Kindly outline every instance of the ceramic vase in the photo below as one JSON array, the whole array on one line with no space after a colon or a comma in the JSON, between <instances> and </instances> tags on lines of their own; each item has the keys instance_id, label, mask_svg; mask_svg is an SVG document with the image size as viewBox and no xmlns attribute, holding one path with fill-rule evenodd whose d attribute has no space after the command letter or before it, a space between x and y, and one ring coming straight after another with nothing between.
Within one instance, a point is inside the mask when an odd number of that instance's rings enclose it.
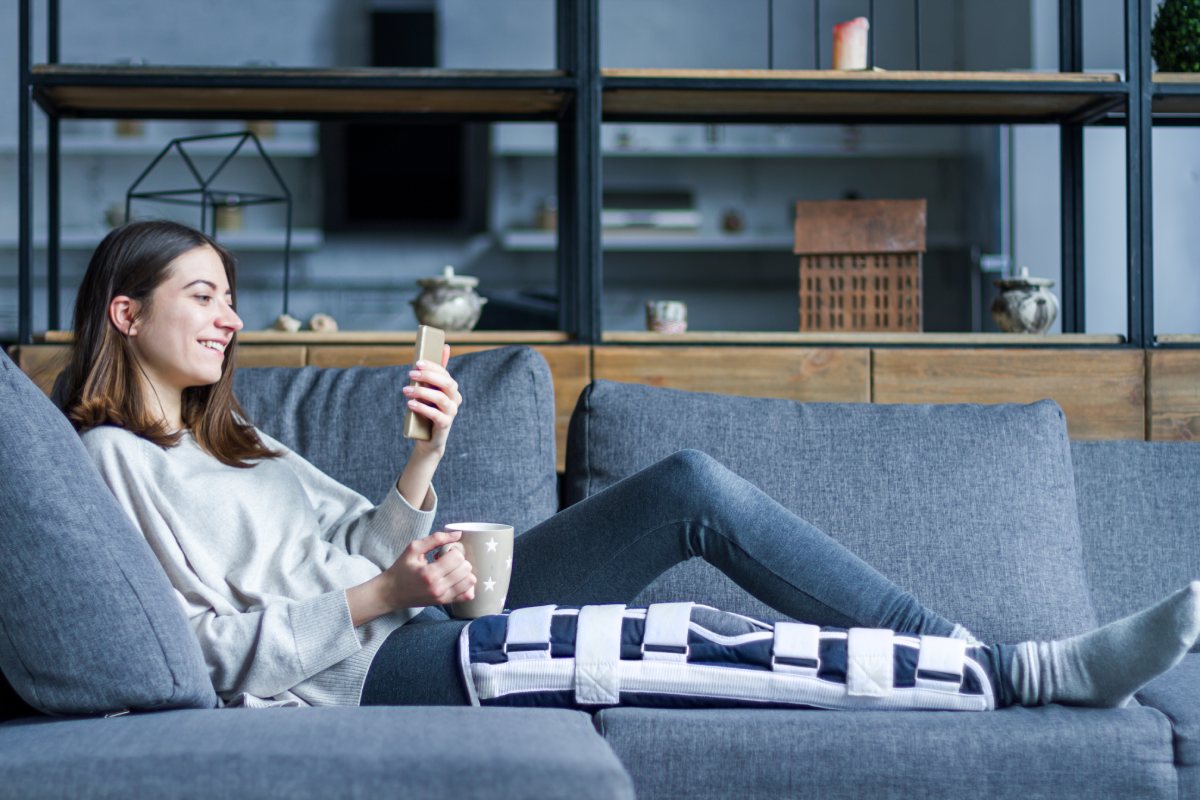
<instances>
[{"instance_id":1,"label":"ceramic vase","mask_svg":"<svg viewBox=\"0 0 1200 800\"><path fill-rule=\"evenodd\" d=\"M1055 282L1050 279L1030 277L1027 267L1022 267L1018 277L993 281L1002 292L994 301L991 309L993 318L1002 332L1043 334L1053 323L1057 316L1059 307L1058 299L1049 289Z\"/></svg>"},{"instance_id":2,"label":"ceramic vase","mask_svg":"<svg viewBox=\"0 0 1200 800\"><path fill-rule=\"evenodd\" d=\"M448 331L471 331L478 322L483 304L488 301L476 293L475 288L478 284L478 279L470 276L456 275L452 266L446 266L441 276L419 279L417 283L423 291L412 303L418 322Z\"/></svg>"}]
</instances>

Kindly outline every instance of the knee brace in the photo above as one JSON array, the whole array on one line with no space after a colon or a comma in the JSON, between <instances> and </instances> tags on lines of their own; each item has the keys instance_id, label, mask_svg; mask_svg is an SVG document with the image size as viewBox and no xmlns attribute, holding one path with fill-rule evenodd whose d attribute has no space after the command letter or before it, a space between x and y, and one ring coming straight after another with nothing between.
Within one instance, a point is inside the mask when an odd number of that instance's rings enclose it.
<instances>
[{"instance_id":1,"label":"knee brace","mask_svg":"<svg viewBox=\"0 0 1200 800\"><path fill-rule=\"evenodd\" d=\"M464 681L473 705L555 706L592 710L615 705L674 707L752 707L897 710L910 709L979 711L995 708L994 690L978 650L957 639L900 634L884 629L841 629L789 622L768 623L690 603L662 603L643 609L614 605L525 608L472 621L460 634L459 655ZM709 627L694 621L693 611L703 608ZM728 625L712 625L714 614L727 617ZM729 636L710 628L747 631Z\"/></svg>"}]
</instances>

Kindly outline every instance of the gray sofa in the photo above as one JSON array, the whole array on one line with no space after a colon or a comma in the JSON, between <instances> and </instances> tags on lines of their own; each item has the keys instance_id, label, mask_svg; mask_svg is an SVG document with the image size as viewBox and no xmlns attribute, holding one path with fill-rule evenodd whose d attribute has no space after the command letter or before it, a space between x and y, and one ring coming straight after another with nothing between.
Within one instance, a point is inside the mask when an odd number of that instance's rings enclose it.
<instances>
[{"instance_id":1,"label":"gray sofa","mask_svg":"<svg viewBox=\"0 0 1200 800\"><path fill-rule=\"evenodd\" d=\"M153 556L103 487L65 420L5 356L0 356L0 667L12 689L1 682L0 797L357 797L384 791L410 797L782 797L1200 797L1200 664L1195 656L1139 694L1138 705L1114 711L1051 707L980 714L614 708L591 714L553 709L421 708L221 709L208 684L202 658ZM565 481L555 480L553 384L543 359L522 347L456 357L450 364L466 398L439 475L439 523L470 518L512 521L519 531L679 448L704 449L840 540L927 603L991 640L1067 635L1131 611L1200 575L1192 483L1200 472L1200 447L1129 442L1070 444L1058 406L895 406L796 404L597 382L582 394L571 423ZM399 433L403 369L306 370L243 369L236 390L255 423L367 496L380 496L394 478L409 446ZM693 599L745 613L778 617L706 565L689 561L661 578L637 600Z\"/></svg>"}]
</instances>

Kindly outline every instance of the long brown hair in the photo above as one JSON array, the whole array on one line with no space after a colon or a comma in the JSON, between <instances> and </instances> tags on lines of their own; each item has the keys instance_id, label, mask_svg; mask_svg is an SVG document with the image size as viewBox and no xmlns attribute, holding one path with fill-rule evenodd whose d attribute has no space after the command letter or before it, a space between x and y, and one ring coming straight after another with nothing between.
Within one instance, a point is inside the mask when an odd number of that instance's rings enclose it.
<instances>
[{"instance_id":1,"label":"long brown hair","mask_svg":"<svg viewBox=\"0 0 1200 800\"><path fill-rule=\"evenodd\" d=\"M211 247L220 257L236 304L236 260L231 253L199 230L169 220L138 220L111 230L94 251L77 295L74 316L74 344L68 373L64 408L75 427L81 431L107 424L122 427L164 448L177 445L183 433L169 431L166 423L146 404L142 390L141 367L127 337L112 324L107 312L112 299L122 294L140 302L139 316L149 312L153 291L168 278L172 261L197 247ZM232 393L232 379L236 368L237 340L236 332L226 350L220 379L215 384L185 388L181 399L181 419L203 449L230 467L251 467L255 460L281 456L264 445Z\"/></svg>"}]
</instances>

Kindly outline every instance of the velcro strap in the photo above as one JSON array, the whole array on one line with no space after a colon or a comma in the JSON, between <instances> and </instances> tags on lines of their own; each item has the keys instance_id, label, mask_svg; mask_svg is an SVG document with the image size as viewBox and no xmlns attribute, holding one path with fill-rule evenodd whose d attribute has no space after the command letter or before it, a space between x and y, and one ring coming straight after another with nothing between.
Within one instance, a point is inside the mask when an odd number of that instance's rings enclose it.
<instances>
[{"instance_id":1,"label":"velcro strap","mask_svg":"<svg viewBox=\"0 0 1200 800\"><path fill-rule=\"evenodd\" d=\"M545 605L536 607L520 608L512 611L508 616L504 649L509 660L536 659L551 659L551 621L556 605Z\"/></svg>"},{"instance_id":2,"label":"velcro strap","mask_svg":"<svg viewBox=\"0 0 1200 800\"><path fill-rule=\"evenodd\" d=\"M963 640L945 637L931 636L921 636L916 678L916 687L956 692L960 689L963 679L967 643Z\"/></svg>"},{"instance_id":3,"label":"velcro strap","mask_svg":"<svg viewBox=\"0 0 1200 800\"><path fill-rule=\"evenodd\" d=\"M693 603L689 602L651 604L646 611L645 628L642 649L643 660L662 660L686 662L689 650L688 645L688 635Z\"/></svg>"},{"instance_id":4,"label":"velcro strap","mask_svg":"<svg viewBox=\"0 0 1200 800\"><path fill-rule=\"evenodd\" d=\"M774 627L774 639L772 655L772 669L776 671L809 675L815 677L820 667L819 651L820 641L820 626L790 622L775 622Z\"/></svg>"},{"instance_id":5,"label":"velcro strap","mask_svg":"<svg viewBox=\"0 0 1200 800\"><path fill-rule=\"evenodd\" d=\"M847 694L851 696L886 697L892 693L894 682L893 651L893 631L885 629L850 628L847 633Z\"/></svg>"},{"instance_id":6,"label":"velcro strap","mask_svg":"<svg viewBox=\"0 0 1200 800\"><path fill-rule=\"evenodd\" d=\"M625 608L623 604L583 606L579 611L576 636L574 686L576 703L581 704L615 704L619 703L620 681L620 665L622 622Z\"/></svg>"}]
</instances>

